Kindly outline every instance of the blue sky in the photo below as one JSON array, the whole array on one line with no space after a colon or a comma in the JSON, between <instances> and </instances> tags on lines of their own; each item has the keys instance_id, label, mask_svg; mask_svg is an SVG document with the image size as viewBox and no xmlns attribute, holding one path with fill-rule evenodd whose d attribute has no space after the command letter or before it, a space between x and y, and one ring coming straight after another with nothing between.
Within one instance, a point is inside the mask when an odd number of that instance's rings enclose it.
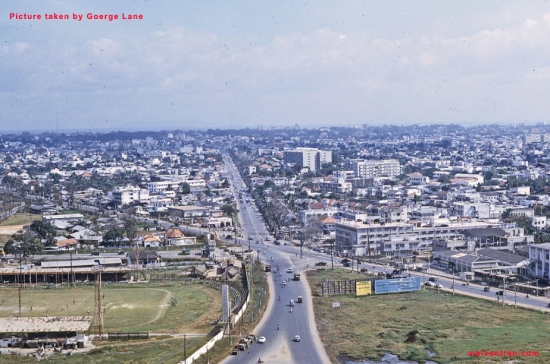
<instances>
[{"instance_id":1,"label":"blue sky","mask_svg":"<svg viewBox=\"0 0 550 364\"><path fill-rule=\"evenodd\" d=\"M547 99L550 89L550 4L546 1L260 1L175 1L159 0L75 1L22 0L0 2L0 131L13 130L205 128L271 127L298 124L303 127L340 125L430 123L510 123L547 121L550 109ZM144 20L113 21L87 20L9 20L11 12L37 14L52 13L73 14L143 14Z\"/></svg>"}]
</instances>

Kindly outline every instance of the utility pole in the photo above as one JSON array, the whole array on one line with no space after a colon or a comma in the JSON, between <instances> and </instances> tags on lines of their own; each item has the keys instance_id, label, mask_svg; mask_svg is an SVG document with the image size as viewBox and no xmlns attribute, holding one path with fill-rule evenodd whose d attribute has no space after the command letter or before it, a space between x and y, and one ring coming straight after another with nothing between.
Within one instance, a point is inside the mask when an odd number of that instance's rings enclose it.
<instances>
[{"instance_id":1,"label":"utility pole","mask_svg":"<svg viewBox=\"0 0 550 364\"><path fill-rule=\"evenodd\" d=\"M506 282L506 277L503 277L503 288L502 305L503 309L505 306L505 302L506 292L505 294L506 289L506 285L505 280Z\"/></svg>"},{"instance_id":2,"label":"utility pole","mask_svg":"<svg viewBox=\"0 0 550 364\"><path fill-rule=\"evenodd\" d=\"M514 307L517 308L517 280L515 283L515 288L514 303Z\"/></svg>"},{"instance_id":3,"label":"utility pole","mask_svg":"<svg viewBox=\"0 0 550 364\"><path fill-rule=\"evenodd\" d=\"M186 349L186 334L184 334L184 360L188 359L187 358Z\"/></svg>"},{"instance_id":4,"label":"utility pole","mask_svg":"<svg viewBox=\"0 0 550 364\"><path fill-rule=\"evenodd\" d=\"M454 266L453 264L452 273L452 293L453 297L455 293L455 288L454 284L455 280L455 275Z\"/></svg>"},{"instance_id":5,"label":"utility pole","mask_svg":"<svg viewBox=\"0 0 550 364\"><path fill-rule=\"evenodd\" d=\"M22 283L21 279L22 261L22 254L23 254L22 250L20 250L19 269L20 267L19 280L18 298L19 308L19 312L18 316L21 317L22 314L21 309L21 294L23 281Z\"/></svg>"},{"instance_id":6,"label":"utility pole","mask_svg":"<svg viewBox=\"0 0 550 364\"><path fill-rule=\"evenodd\" d=\"M332 241L331 244L331 270L335 269L334 268L333 263L333 255L334 245L334 241Z\"/></svg>"},{"instance_id":7,"label":"utility pole","mask_svg":"<svg viewBox=\"0 0 550 364\"><path fill-rule=\"evenodd\" d=\"M73 265L73 260L72 255L73 253L71 249L70 252L70 280L71 286L75 287L74 286L74 282Z\"/></svg>"}]
</instances>

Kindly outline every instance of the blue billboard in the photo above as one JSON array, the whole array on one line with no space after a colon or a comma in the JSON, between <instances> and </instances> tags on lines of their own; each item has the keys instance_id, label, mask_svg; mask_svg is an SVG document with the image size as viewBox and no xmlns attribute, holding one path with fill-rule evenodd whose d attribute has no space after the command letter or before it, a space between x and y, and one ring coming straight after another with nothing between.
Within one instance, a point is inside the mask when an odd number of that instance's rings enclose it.
<instances>
[{"instance_id":1,"label":"blue billboard","mask_svg":"<svg viewBox=\"0 0 550 364\"><path fill-rule=\"evenodd\" d=\"M416 291L421 289L421 277L408 277L404 278L400 278L381 280L375 280L375 294L399 293L402 292Z\"/></svg>"}]
</instances>

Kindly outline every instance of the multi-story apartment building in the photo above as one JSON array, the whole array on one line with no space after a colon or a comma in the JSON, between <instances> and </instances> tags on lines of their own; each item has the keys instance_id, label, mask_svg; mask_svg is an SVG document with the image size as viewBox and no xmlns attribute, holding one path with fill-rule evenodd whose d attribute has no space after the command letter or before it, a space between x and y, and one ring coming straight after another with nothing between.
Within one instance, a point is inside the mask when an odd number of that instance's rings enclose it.
<instances>
[{"instance_id":1,"label":"multi-story apartment building","mask_svg":"<svg viewBox=\"0 0 550 364\"><path fill-rule=\"evenodd\" d=\"M529 245L529 258L531 262L530 267L530 273L536 277L540 278L544 278L548 279L550 271L550 243L545 243L541 244Z\"/></svg>"},{"instance_id":2,"label":"multi-story apartment building","mask_svg":"<svg viewBox=\"0 0 550 364\"><path fill-rule=\"evenodd\" d=\"M401 174L401 166L398 160L394 159L382 160L370 160L356 159L352 159L347 162L346 167L353 171L354 171L355 177L361 177L365 178L386 176L392 178L400 174Z\"/></svg>"},{"instance_id":3,"label":"multi-story apartment building","mask_svg":"<svg viewBox=\"0 0 550 364\"><path fill-rule=\"evenodd\" d=\"M316 148L295 148L297 149L286 151L284 153L284 164L294 164L299 165L303 167L308 167L310 171L314 172L320 169L322 164L327 163L332 163L332 151L323 151Z\"/></svg>"},{"instance_id":4,"label":"multi-story apartment building","mask_svg":"<svg viewBox=\"0 0 550 364\"><path fill-rule=\"evenodd\" d=\"M138 187L128 186L126 187L118 187L114 189L111 193L113 200L119 205L127 205L134 202L148 202L150 198L148 189L141 189Z\"/></svg>"},{"instance_id":5,"label":"multi-story apartment building","mask_svg":"<svg viewBox=\"0 0 550 364\"><path fill-rule=\"evenodd\" d=\"M463 231L466 229L485 228L490 224L479 222L450 223L445 225L435 226L420 226L410 223L367 224L358 222L339 221L335 225L335 249L345 254L350 253L353 249L357 254L361 254L361 250L357 246L370 246L372 250L377 244L398 239L420 240L447 239L464 239Z\"/></svg>"},{"instance_id":6,"label":"multi-story apartment building","mask_svg":"<svg viewBox=\"0 0 550 364\"><path fill-rule=\"evenodd\" d=\"M337 193L348 193L352 191L352 182L346 182L346 179L333 177L330 181L319 182L319 187L322 193L330 193L332 192Z\"/></svg>"}]
</instances>

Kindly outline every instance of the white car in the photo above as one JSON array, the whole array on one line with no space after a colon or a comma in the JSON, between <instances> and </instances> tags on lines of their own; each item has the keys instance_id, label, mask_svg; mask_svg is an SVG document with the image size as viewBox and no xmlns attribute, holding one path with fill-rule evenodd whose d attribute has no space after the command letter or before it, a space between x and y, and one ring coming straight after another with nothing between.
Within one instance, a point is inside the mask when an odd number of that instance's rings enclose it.
<instances>
[{"instance_id":1,"label":"white car","mask_svg":"<svg viewBox=\"0 0 550 364\"><path fill-rule=\"evenodd\" d=\"M266 338L264 336L261 336L260 338L259 336L258 343L264 343L266 342Z\"/></svg>"},{"instance_id":2,"label":"white car","mask_svg":"<svg viewBox=\"0 0 550 364\"><path fill-rule=\"evenodd\" d=\"M425 284L425 286L430 287L436 286L435 285L434 283L430 281L426 281Z\"/></svg>"},{"instance_id":3,"label":"white car","mask_svg":"<svg viewBox=\"0 0 550 364\"><path fill-rule=\"evenodd\" d=\"M443 288L443 285L439 284L437 284L436 283L435 288Z\"/></svg>"},{"instance_id":4,"label":"white car","mask_svg":"<svg viewBox=\"0 0 550 364\"><path fill-rule=\"evenodd\" d=\"M296 342L300 342L300 340L301 340L299 335L295 335L294 340Z\"/></svg>"},{"instance_id":5,"label":"white car","mask_svg":"<svg viewBox=\"0 0 550 364\"><path fill-rule=\"evenodd\" d=\"M292 273L293 271L293 269L292 268L288 268L286 272L288 273Z\"/></svg>"}]
</instances>

